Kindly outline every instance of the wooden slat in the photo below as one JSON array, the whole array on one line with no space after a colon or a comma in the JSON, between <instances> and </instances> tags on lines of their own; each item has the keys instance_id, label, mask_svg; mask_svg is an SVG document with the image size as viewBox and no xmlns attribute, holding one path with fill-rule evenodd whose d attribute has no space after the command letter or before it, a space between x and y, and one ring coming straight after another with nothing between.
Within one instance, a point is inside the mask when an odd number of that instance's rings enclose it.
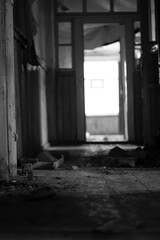
<instances>
[{"instance_id":1,"label":"wooden slat","mask_svg":"<svg viewBox=\"0 0 160 240\"><path fill-rule=\"evenodd\" d=\"M58 117L57 121L58 127L58 140L61 142L66 141L64 142L69 142L77 140L76 139L76 134L77 130L76 125L77 127L76 118L76 106L75 108L76 102L76 94L75 73L72 71L67 71L63 72L57 72L56 76L57 86L57 109Z\"/></svg>"},{"instance_id":2,"label":"wooden slat","mask_svg":"<svg viewBox=\"0 0 160 240\"><path fill-rule=\"evenodd\" d=\"M17 158L16 129L16 125L15 102L15 86L14 63L14 51L13 28L13 5L11 1L2 0L0 3L0 63L0 143L1 141L0 148L0 177L5 180L8 180L16 175L17 167L16 169L17 163Z\"/></svg>"}]
</instances>

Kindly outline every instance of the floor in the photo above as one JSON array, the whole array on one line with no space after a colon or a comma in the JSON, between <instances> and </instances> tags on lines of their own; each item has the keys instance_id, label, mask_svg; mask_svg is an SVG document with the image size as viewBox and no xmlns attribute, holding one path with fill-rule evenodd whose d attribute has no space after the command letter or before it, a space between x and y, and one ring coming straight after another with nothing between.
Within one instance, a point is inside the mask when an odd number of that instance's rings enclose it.
<instances>
[{"instance_id":1,"label":"floor","mask_svg":"<svg viewBox=\"0 0 160 240\"><path fill-rule=\"evenodd\" d=\"M91 146L87 145L82 147L50 148L50 151L59 154L63 151L66 161L58 170L35 170L32 178L20 176L7 187L8 189L7 193L1 189L0 194L0 239L17 239L15 240L24 239L68 239L111 239L128 239L145 240L160 239L160 171L156 169L118 168L107 168L103 166L84 165L79 161L82 157L85 162L84 156L94 155L96 151L104 152L108 152L112 146L98 145ZM129 145L125 148L130 149Z\"/></svg>"}]
</instances>

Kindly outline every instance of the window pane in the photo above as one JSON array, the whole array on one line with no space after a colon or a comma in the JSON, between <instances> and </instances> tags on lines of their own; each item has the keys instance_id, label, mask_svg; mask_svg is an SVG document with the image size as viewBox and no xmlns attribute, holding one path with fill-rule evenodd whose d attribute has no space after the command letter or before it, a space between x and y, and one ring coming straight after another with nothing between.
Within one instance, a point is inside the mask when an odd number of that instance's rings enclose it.
<instances>
[{"instance_id":1,"label":"window pane","mask_svg":"<svg viewBox=\"0 0 160 240\"><path fill-rule=\"evenodd\" d=\"M137 10L137 0L114 0L114 11L119 12L136 12Z\"/></svg>"},{"instance_id":2,"label":"window pane","mask_svg":"<svg viewBox=\"0 0 160 240\"><path fill-rule=\"evenodd\" d=\"M140 69L141 65L141 51L142 53L141 49L142 51L141 46L141 26L139 21L135 22L134 23L134 36L135 34L134 44L135 60L135 67L136 69Z\"/></svg>"},{"instance_id":3,"label":"window pane","mask_svg":"<svg viewBox=\"0 0 160 240\"><path fill-rule=\"evenodd\" d=\"M66 13L75 12L82 12L83 10L83 0L60 0L56 1L59 3L57 5L58 7L57 11L60 12Z\"/></svg>"},{"instance_id":4,"label":"window pane","mask_svg":"<svg viewBox=\"0 0 160 240\"><path fill-rule=\"evenodd\" d=\"M155 0L150 0L149 16L149 29L150 37L150 41L156 41L156 20L155 5Z\"/></svg>"},{"instance_id":5,"label":"window pane","mask_svg":"<svg viewBox=\"0 0 160 240\"><path fill-rule=\"evenodd\" d=\"M90 12L106 12L110 11L110 0L87 0L87 11Z\"/></svg>"},{"instance_id":6,"label":"window pane","mask_svg":"<svg viewBox=\"0 0 160 240\"><path fill-rule=\"evenodd\" d=\"M70 46L59 46L59 68L72 68L72 47Z\"/></svg>"},{"instance_id":7,"label":"window pane","mask_svg":"<svg viewBox=\"0 0 160 240\"><path fill-rule=\"evenodd\" d=\"M71 42L71 23L69 22L62 22L58 23L58 43L61 44L70 44Z\"/></svg>"},{"instance_id":8,"label":"window pane","mask_svg":"<svg viewBox=\"0 0 160 240\"><path fill-rule=\"evenodd\" d=\"M134 22L134 26L135 40L135 45L140 45L141 43L141 26L139 21L135 21L137 22Z\"/></svg>"}]
</instances>

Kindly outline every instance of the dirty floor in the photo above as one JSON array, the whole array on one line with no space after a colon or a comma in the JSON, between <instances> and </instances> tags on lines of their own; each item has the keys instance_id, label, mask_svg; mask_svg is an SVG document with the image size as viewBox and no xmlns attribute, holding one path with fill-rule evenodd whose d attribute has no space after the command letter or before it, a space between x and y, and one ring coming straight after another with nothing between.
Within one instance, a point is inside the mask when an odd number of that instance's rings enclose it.
<instances>
[{"instance_id":1,"label":"dirty floor","mask_svg":"<svg viewBox=\"0 0 160 240\"><path fill-rule=\"evenodd\" d=\"M103 166L77 166L72 157L72 162L56 170L35 170L32 179L21 176L11 183L7 185L1 181L0 186L0 239L14 240L25 239L30 240L35 239L64 239L68 240L73 239L114 239L128 239L145 240L160 239L160 170L156 169L118 168L107 168Z\"/></svg>"}]
</instances>

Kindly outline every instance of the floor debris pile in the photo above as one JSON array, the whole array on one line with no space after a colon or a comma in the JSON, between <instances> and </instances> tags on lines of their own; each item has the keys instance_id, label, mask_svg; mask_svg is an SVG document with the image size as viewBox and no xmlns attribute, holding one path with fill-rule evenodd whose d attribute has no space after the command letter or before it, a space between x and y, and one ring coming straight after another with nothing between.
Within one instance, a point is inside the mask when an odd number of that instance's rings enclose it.
<instances>
[{"instance_id":1,"label":"floor debris pile","mask_svg":"<svg viewBox=\"0 0 160 240\"><path fill-rule=\"evenodd\" d=\"M27 174L31 173L33 169L36 170L51 170L59 168L64 162L64 156L62 155L59 157L58 158L56 157L48 151L41 151L38 156L35 157L37 158L25 158L21 159L20 164L20 168L22 169L22 173Z\"/></svg>"},{"instance_id":2,"label":"floor debris pile","mask_svg":"<svg viewBox=\"0 0 160 240\"><path fill-rule=\"evenodd\" d=\"M77 233L82 235L78 239L109 239L119 239L120 234L130 234L124 239L146 239L150 240L154 239L158 240L160 235L160 186L159 169L147 168L141 167L149 159L148 150L141 147L125 148L120 145L112 146L106 151L106 145L101 149L91 152L85 149L74 151L66 149L66 154L62 151L44 151L34 158L26 158L21 161L21 166L18 170L17 178L9 182L0 181L0 239L9 239L1 236L2 233L7 234L12 233L16 240L54 239L77 239L73 234ZM53 167L47 169L43 169L46 163ZM60 163L56 170L52 163ZM54 237L57 233L62 235L58 238ZM135 238L130 238L133 234L137 234ZM158 233L158 238L151 238ZM38 235L30 237L33 233ZM41 168L36 167L39 163ZM50 234L50 238L46 238ZM27 234L30 234L29 238Z\"/></svg>"},{"instance_id":3,"label":"floor debris pile","mask_svg":"<svg viewBox=\"0 0 160 240\"><path fill-rule=\"evenodd\" d=\"M135 147L135 148L127 150L122 147L117 145L109 150L108 152L104 150L97 151L95 154L88 155L84 155L83 153L76 156L71 157L71 159L75 161L75 165L80 168L97 167L102 167L102 166L110 168L160 168L160 148L157 148L157 146L148 144L149 145Z\"/></svg>"},{"instance_id":4,"label":"floor debris pile","mask_svg":"<svg viewBox=\"0 0 160 240\"><path fill-rule=\"evenodd\" d=\"M61 169L72 170L95 167L100 168L98 167L115 168L160 168L160 152L159 147L160 145L158 140L150 142L144 146L134 146L134 148L127 149L121 145L114 146L108 150L105 150L105 147L101 150L93 152L87 152L85 149L72 151L67 150L65 151L42 151L39 155L34 158L25 158L21 160L21 164L20 169L23 175L27 175L32 179L32 170L55 170L59 168Z\"/></svg>"}]
</instances>

